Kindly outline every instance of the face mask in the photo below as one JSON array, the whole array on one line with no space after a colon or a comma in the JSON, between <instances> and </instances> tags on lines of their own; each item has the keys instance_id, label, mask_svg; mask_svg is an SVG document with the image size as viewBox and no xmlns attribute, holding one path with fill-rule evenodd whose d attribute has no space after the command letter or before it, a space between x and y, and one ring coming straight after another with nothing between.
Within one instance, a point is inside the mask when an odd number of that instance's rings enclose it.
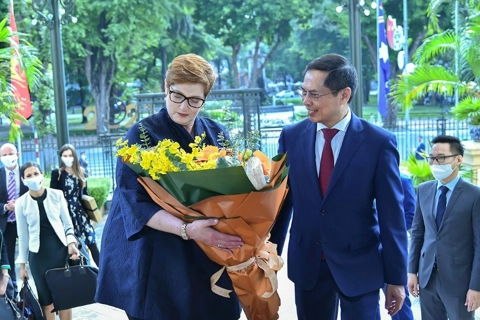
<instances>
[{"instance_id":1,"label":"face mask","mask_svg":"<svg viewBox=\"0 0 480 320\"><path fill-rule=\"evenodd\" d=\"M68 167L72 167L73 166L74 158L72 157L61 157L62 162Z\"/></svg>"},{"instance_id":2,"label":"face mask","mask_svg":"<svg viewBox=\"0 0 480 320\"><path fill-rule=\"evenodd\" d=\"M29 188L29 189L34 191L38 191L41 189L43 181L43 175L39 175L32 178L27 179L23 179L23 184Z\"/></svg>"},{"instance_id":3,"label":"face mask","mask_svg":"<svg viewBox=\"0 0 480 320\"><path fill-rule=\"evenodd\" d=\"M17 163L18 157L15 155L8 155L0 157L0 159L2 163L5 167L10 168L14 167Z\"/></svg>"},{"instance_id":4,"label":"face mask","mask_svg":"<svg viewBox=\"0 0 480 320\"><path fill-rule=\"evenodd\" d=\"M445 179L451 175L456 168L456 166L453 170L451 164L444 164L440 165L431 165L430 168L432 173L435 178L436 179L440 181Z\"/></svg>"}]
</instances>

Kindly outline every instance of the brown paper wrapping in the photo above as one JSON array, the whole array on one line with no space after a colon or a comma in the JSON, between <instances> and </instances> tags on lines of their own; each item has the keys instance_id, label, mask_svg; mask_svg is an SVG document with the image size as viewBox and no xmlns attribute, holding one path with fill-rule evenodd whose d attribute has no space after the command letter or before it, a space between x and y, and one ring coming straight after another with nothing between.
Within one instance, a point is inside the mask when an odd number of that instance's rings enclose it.
<instances>
[{"instance_id":1,"label":"brown paper wrapping","mask_svg":"<svg viewBox=\"0 0 480 320\"><path fill-rule=\"evenodd\" d=\"M149 194L153 201L169 212L185 221L192 221L184 216L219 218L219 222L214 228L223 233L240 236L244 243L244 247L237 249L232 249L233 255L198 241L197 243L209 258L224 268L212 276L212 289L215 293L228 297L228 290L218 287L215 283L225 269L228 274L244 311L249 320L278 320L278 311L281 301L277 292L277 281L276 272L282 267L283 262L276 252L276 245L268 242L269 233L272 227L288 191L286 177L280 184L280 177L285 168L285 162L281 162L272 164L270 184L261 191L244 194L214 196L187 207L183 205L172 196L156 182L150 178L142 177L137 178Z\"/></svg>"}]
</instances>

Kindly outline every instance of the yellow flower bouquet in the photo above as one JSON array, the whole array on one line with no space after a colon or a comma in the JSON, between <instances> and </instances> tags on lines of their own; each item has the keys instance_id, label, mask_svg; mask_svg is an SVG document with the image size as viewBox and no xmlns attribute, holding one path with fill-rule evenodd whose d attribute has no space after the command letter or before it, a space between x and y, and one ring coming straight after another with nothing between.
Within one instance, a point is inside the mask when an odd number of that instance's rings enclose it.
<instances>
[{"instance_id":1,"label":"yellow flower bouquet","mask_svg":"<svg viewBox=\"0 0 480 320\"><path fill-rule=\"evenodd\" d=\"M197 241L199 246L211 260L222 266L219 271L211 276L211 285L212 291L229 299L229 291L217 286L216 282L226 269L244 311L249 320L277 320L280 301L277 291L278 284L276 273L283 266L283 262L276 252L276 245L268 241L270 231L276 219L287 193L288 168L286 164L286 155L277 155L270 161L263 153L246 148L242 150L215 147L201 144L203 137L196 137L190 146L193 152L187 153L175 142L168 140L159 141L157 145L152 147L148 145L128 145L128 141L117 140L118 154L125 163L139 174L139 180L154 202L172 214L187 222L197 219L214 218L220 220L214 228L220 232L240 236L245 244L242 248L232 250L231 254Z\"/></svg>"}]
</instances>

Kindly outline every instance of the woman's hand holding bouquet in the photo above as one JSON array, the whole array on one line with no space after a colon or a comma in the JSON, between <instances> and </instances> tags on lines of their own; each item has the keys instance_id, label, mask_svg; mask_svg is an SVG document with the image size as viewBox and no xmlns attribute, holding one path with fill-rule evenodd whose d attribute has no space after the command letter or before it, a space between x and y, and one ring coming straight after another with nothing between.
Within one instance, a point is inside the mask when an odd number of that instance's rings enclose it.
<instances>
[{"instance_id":1,"label":"woman's hand holding bouquet","mask_svg":"<svg viewBox=\"0 0 480 320\"><path fill-rule=\"evenodd\" d=\"M162 140L155 146L128 145L128 141L118 140L118 156L140 175L139 180L154 201L164 209L189 223L186 230L188 236L198 244L209 258L224 267L211 277L212 291L229 298L228 291L216 286L216 282L225 268L229 275L240 302L248 319L278 319L278 311L280 300L277 291L277 282L276 273L284 263L276 253L276 246L268 241L270 231L287 193L288 168L286 166L286 155L277 155L271 161L264 154L249 147L248 139L242 144L246 147L240 150L237 144L221 148L201 144L202 137L195 137L195 142L190 145L192 152L188 153L181 149L178 144L169 140ZM232 235L232 239L223 243L215 243L215 232ZM211 227L210 231L204 232Z\"/></svg>"}]
</instances>

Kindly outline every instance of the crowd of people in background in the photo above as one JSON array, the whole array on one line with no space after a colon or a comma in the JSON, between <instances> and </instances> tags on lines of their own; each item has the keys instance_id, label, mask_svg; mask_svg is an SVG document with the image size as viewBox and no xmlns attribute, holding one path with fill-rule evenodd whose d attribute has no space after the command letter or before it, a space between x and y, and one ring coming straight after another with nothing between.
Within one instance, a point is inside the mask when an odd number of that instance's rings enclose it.
<instances>
[{"instance_id":1,"label":"crowd of people in background","mask_svg":"<svg viewBox=\"0 0 480 320\"><path fill-rule=\"evenodd\" d=\"M414 156L420 161L427 161L435 179L419 185L415 191L410 179L400 174L396 139L393 134L356 116L349 107L358 82L356 70L345 57L335 54L327 54L311 61L305 68L301 96L309 118L283 128L278 143L278 153L288 153L289 177L289 192L271 233L271 238L281 255L288 234L288 277L293 281L298 320L336 320L340 311L342 320L377 320L383 306L394 320L413 320L409 295L420 298L422 320L473 320L475 311L480 305L480 188L464 180L459 173L465 151L457 137L441 135L432 139L429 154L421 135ZM37 287L40 302L51 320L52 299L44 280L45 269L63 265L66 254L77 260L81 255L76 246L82 242L89 250L84 252L99 268L96 301L125 310L129 320L239 319L241 310L235 291L226 299L212 292L210 278L219 268L199 249L198 242L227 251L244 246L240 237L215 231L216 219L196 220L188 224L154 203L137 179L137 174L119 159L113 200L103 233L103 249L99 252L93 226L80 203L81 196L88 194L87 181L89 170L85 152L78 157L75 147L69 144L62 146L59 152L60 166L51 172L50 189L43 185L44 176L39 164L28 162L20 167L18 160L19 152L13 144L7 143L0 147L0 231L4 241L0 243L0 294L18 295L17 279L28 277L27 262ZM205 144L216 145L219 132L229 139L225 126L198 115L215 82L215 74L211 65L197 54L176 56L168 68L165 81L166 107L146 118L131 127L126 136L129 144L141 143L142 135L147 131L152 144L168 137L188 152L195 136L205 134ZM224 273L216 285L232 290L231 281ZM71 319L71 309L59 312L62 320ZM379 306L379 289L385 292L385 305ZM15 261L15 243L18 235L19 253ZM15 274L15 263L20 264L20 275Z\"/></svg>"},{"instance_id":2,"label":"crowd of people in background","mask_svg":"<svg viewBox=\"0 0 480 320\"><path fill-rule=\"evenodd\" d=\"M22 166L18 163L20 154L15 145L6 142L0 148L0 159L3 165L0 171L0 276L0 295L6 294L10 299L19 300L19 282L26 278L33 278L37 292L39 302L43 309L46 320L55 320L53 300L44 275L47 270L64 267L66 256L75 261L82 256L88 261L92 260L99 266L99 252L93 227L81 204L80 200L83 194L88 194L85 169L81 166L74 147L70 145L63 146L59 151L60 166L51 173L50 188L44 187L44 173L37 163L27 162ZM72 320L72 310L58 311L61 320ZM18 239L18 257L14 256ZM16 273L15 263L19 266L20 274ZM83 248L80 255L78 247Z\"/></svg>"}]
</instances>

